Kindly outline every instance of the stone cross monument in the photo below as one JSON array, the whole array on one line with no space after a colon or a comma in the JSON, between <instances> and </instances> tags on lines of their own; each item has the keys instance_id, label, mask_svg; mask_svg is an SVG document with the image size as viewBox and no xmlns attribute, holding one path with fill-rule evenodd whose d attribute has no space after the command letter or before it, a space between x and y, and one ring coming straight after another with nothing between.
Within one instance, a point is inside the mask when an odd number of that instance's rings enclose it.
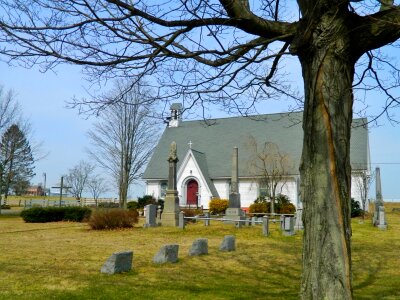
<instances>
[{"instance_id":1,"label":"stone cross monument","mask_svg":"<svg viewBox=\"0 0 400 300\"><path fill-rule=\"evenodd\" d=\"M239 191L238 168L238 148L234 146L232 157L232 166L231 185L229 197L229 206L225 213L227 219L237 220L241 220L245 217L244 213L241 209L240 195ZM229 220L228 223L232 223Z\"/></svg>"},{"instance_id":2,"label":"stone cross monument","mask_svg":"<svg viewBox=\"0 0 400 300\"><path fill-rule=\"evenodd\" d=\"M169 163L169 168L168 185L165 199L164 208L161 221L163 226L172 226L177 227L179 219L179 200L177 188L177 168L176 166L178 161L177 152L177 147L176 142L172 142L170 146L170 150L169 155L167 160Z\"/></svg>"}]
</instances>

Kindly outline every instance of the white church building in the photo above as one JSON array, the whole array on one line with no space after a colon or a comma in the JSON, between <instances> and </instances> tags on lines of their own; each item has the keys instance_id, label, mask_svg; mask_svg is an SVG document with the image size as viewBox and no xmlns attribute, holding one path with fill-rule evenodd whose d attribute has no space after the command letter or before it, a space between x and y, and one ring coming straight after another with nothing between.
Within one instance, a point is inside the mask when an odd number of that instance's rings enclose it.
<instances>
[{"instance_id":1,"label":"white church building","mask_svg":"<svg viewBox=\"0 0 400 300\"><path fill-rule=\"evenodd\" d=\"M168 164L167 159L171 142L175 141L177 145L177 152L179 161L177 165L177 184L180 206L196 206L208 208L209 202L212 198L229 199L233 148L237 146L239 155L239 190L242 208L248 208L257 197L265 195L265 188L249 167L250 156L249 141L250 137L261 145L267 142L275 143L292 161L292 167L285 172L284 178L277 188L277 193L286 194L295 206L301 205L299 189L300 176L298 170L301 156L303 137L302 122L302 112L269 114L246 117L232 117L207 120L185 121L181 119L181 104L172 104L171 109L171 117L148 164L143 176L146 183L146 195L152 195L157 199L163 199L167 188L168 170ZM369 171L370 162L367 120L363 118L353 120L353 126L351 136L351 160L354 182L356 174L360 171ZM360 202L360 197L356 185L352 184L351 196Z\"/></svg>"}]
</instances>

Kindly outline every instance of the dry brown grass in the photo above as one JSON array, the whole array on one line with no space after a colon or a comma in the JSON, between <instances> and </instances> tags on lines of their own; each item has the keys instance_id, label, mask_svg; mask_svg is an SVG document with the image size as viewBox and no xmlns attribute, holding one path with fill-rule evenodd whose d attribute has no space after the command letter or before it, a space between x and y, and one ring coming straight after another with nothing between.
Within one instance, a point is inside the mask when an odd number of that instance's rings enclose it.
<instances>
[{"instance_id":1,"label":"dry brown grass","mask_svg":"<svg viewBox=\"0 0 400 300\"><path fill-rule=\"evenodd\" d=\"M0 299L297 299L301 272L301 234L291 237L283 237L275 225L272 226L272 235L267 238L261 235L261 226L237 229L230 225L213 222L209 228L200 223L188 225L184 231L177 228L142 228L140 224L131 229L112 231L92 231L86 224L68 223L26 224L19 218L2 216L0 220ZM353 258L354 292L355 299L400 299L400 273L399 269L400 229L400 213L391 213L391 207L398 204L387 204L389 230L381 231L371 226L370 221L360 225L358 220L353 220ZM133 270L128 273L111 276L100 274L99 269L112 252L134 250ZM168 243L180 244L178 264L154 265L151 260L161 246ZM200 237L209 239L209 255L200 257L188 257L188 252L193 240ZM237 251L229 253L222 253L217 250L224 235L235 234L237 242Z\"/></svg>"}]
</instances>

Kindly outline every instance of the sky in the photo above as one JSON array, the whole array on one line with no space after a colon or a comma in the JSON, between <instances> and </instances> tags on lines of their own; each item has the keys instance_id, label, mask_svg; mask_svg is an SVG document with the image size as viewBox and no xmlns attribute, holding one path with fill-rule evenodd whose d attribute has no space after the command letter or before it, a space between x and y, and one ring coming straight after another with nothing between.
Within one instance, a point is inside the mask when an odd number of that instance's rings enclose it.
<instances>
[{"instance_id":1,"label":"sky","mask_svg":"<svg viewBox=\"0 0 400 300\"><path fill-rule=\"evenodd\" d=\"M89 160L85 150L90 146L86 134L90 128L95 118L88 119L78 114L76 110L66 108L67 102L74 97L88 97L85 88L86 84L78 66L62 66L56 69L56 73L51 71L44 74L37 69L27 69L20 67L12 67L0 62L0 84L7 90L12 89L17 95L17 99L22 107L24 117L29 118L33 131L34 142L42 142L42 152L48 154L45 158L37 162L35 170L36 176L31 180L32 184L44 183L44 173L46 173L46 186L50 187L58 184L62 175L66 173L81 160ZM371 127L369 135L372 169L379 166L381 170L383 196L387 200L400 199L399 177L400 169L400 127L391 124L384 116L379 122L379 126ZM270 113L285 111L286 104L275 103L261 112ZM129 195L135 198L144 194L144 184L132 187ZM375 95L373 99L367 99L371 102L372 109L378 109L381 105L379 95ZM374 199L374 183L370 191L370 197ZM116 193L110 192L104 196L116 197ZM220 117L224 114L215 112L214 117ZM97 171L98 175L102 173L101 169Z\"/></svg>"}]
</instances>

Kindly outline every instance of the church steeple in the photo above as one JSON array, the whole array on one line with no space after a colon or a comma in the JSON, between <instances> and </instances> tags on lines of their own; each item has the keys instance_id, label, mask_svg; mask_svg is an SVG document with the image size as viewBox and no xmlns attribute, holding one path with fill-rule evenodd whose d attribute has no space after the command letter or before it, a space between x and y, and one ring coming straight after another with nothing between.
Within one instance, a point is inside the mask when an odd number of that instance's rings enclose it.
<instances>
[{"instance_id":1,"label":"church steeple","mask_svg":"<svg viewBox=\"0 0 400 300\"><path fill-rule=\"evenodd\" d=\"M170 108L171 114L171 116L167 119L169 119L168 123L168 127L178 127L181 120L182 108L182 104L180 103L173 103Z\"/></svg>"}]
</instances>

